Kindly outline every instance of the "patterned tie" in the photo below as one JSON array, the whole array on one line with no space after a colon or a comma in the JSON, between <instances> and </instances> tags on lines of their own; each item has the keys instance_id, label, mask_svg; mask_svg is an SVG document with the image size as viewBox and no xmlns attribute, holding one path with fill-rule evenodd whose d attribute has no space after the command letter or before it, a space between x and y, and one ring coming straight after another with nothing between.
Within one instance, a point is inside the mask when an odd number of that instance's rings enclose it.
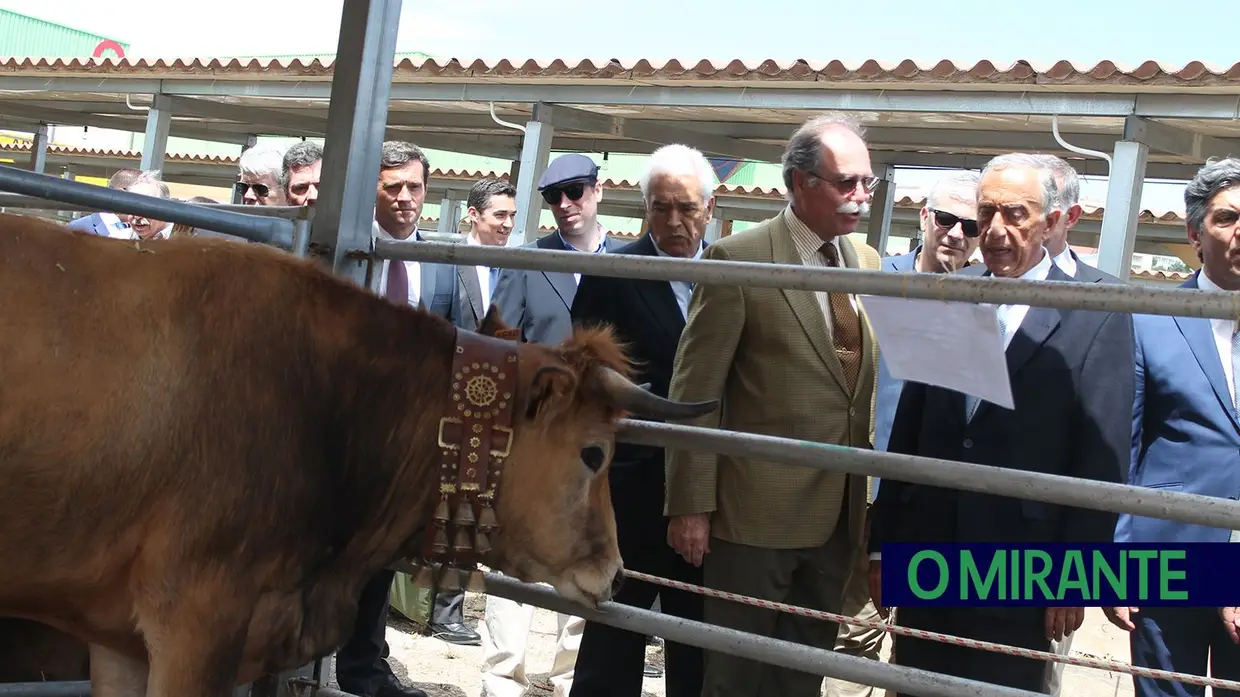
<instances>
[{"instance_id":1,"label":"patterned tie","mask_svg":"<svg viewBox=\"0 0 1240 697\"><path fill-rule=\"evenodd\" d=\"M980 405L980 399L971 395L965 395L966 422L971 421ZM1007 329L1004 310L1007 306L999 306L997 314L998 327L1000 331L1001 341L1005 339Z\"/></svg>"},{"instance_id":2,"label":"patterned tie","mask_svg":"<svg viewBox=\"0 0 1240 697\"><path fill-rule=\"evenodd\" d=\"M409 305L408 274L404 261L393 260L389 262L389 267L386 291L386 297L391 301L400 305Z\"/></svg>"},{"instance_id":3,"label":"patterned tie","mask_svg":"<svg viewBox=\"0 0 1240 697\"><path fill-rule=\"evenodd\" d=\"M489 269L490 281L490 292L493 294L498 282L501 270L499 267L493 267Z\"/></svg>"},{"instance_id":4,"label":"patterned tie","mask_svg":"<svg viewBox=\"0 0 1240 697\"><path fill-rule=\"evenodd\" d=\"M861 330L859 318L849 299L848 294L840 292L830 292L828 296L833 325L833 337L836 352L844 371L849 393L854 391L859 375L861 360ZM824 243L820 250L829 267L840 267L838 252L835 245L831 243Z\"/></svg>"}]
</instances>

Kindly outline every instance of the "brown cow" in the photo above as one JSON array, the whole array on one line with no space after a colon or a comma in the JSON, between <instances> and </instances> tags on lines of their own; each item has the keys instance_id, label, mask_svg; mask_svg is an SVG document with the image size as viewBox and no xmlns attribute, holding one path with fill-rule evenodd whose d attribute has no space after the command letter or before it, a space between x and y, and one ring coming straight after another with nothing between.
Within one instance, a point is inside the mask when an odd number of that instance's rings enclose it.
<instances>
[{"instance_id":1,"label":"brown cow","mask_svg":"<svg viewBox=\"0 0 1240 697\"><path fill-rule=\"evenodd\" d=\"M377 570L421 553L420 536L438 496L439 421L448 411L457 329L421 310L392 305L310 262L264 246L197 238L132 242L74 233L52 222L0 214L0 534L0 614L44 622L89 642L95 697L136 694L154 697L219 697L265 673L291 669L338 648L352 624L361 587ZM617 418L632 412L673 419L708 412L715 404L685 405L665 401L628 382L625 356L607 332L579 332L560 347L519 344L511 444L495 506L499 529L488 565L525 580L550 583L565 595L591 604L607 598L621 570L606 476Z\"/></svg>"}]
</instances>

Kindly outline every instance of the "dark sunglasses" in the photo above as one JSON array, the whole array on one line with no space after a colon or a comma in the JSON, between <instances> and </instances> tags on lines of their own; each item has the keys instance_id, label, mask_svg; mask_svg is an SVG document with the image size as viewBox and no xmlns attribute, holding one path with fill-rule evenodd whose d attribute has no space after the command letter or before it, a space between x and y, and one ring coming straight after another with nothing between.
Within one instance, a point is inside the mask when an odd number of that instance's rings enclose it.
<instances>
[{"instance_id":1,"label":"dark sunglasses","mask_svg":"<svg viewBox=\"0 0 1240 697\"><path fill-rule=\"evenodd\" d=\"M561 200L561 196L564 195L574 202L580 200L584 193L586 186L585 182L576 182L561 186L553 187L546 189L542 191L542 196L548 205L558 205Z\"/></svg>"},{"instance_id":2,"label":"dark sunglasses","mask_svg":"<svg viewBox=\"0 0 1240 697\"><path fill-rule=\"evenodd\" d=\"M244 196L248 189L253 188L256 196L261 197L266 197L271 192L267 185L257 183L253 184L242 182L235 182L233 187L238 196Z\"/></svg>"},{"instance_id":3,"label":"dark sunglasses","mask_svg":"<svg viewBox=\"0 0 1240 697\"><path fill-rule=\"evenodd\" d=\"M976 220L962 218L947 212L932 209L936 224L943 229L949 230L955 227L958 222L961 226L962 232L967 238L976 238L979 234L979 228Z\"/></svg>"}]
</instances>

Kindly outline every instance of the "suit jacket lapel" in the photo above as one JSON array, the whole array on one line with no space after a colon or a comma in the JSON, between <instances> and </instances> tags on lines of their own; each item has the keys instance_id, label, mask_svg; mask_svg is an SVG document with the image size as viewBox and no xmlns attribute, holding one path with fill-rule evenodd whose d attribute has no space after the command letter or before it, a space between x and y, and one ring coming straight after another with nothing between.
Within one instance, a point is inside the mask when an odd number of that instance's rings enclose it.
<instances>
[{"instance_id":1,"label":"suit jacket lapel","mask_svg":"<svg viewBox=\"0 0 1240 697\"><path fill-rule=\"evenodd\" d=\"M474 266L458 266L456 268L470 305L474 313L476 322L480 322L485 315L485 311L480 283Z\"/></svg>"},{"instance_id":2,"label":"suit jacket lapel","mask_svg":"<svg viewBox=\"0 0 1240 697\"><path fill-rule=\"evenodd\" d=\"M1214 337L1210 319L1185 317L1173 317L1173 318L1211 387L1223 410L1236 427L1240 428L1232 402L1224 371ZM1180 287L1199 289L1196 274Z\"/></svg>"},{"instance_id":3,"label":"suit jacket lapel","mask_svg":"<svg viewBox=\"0 0 1240 697\"><path fill-rule=\"evenodd\" d=\"M842 389L846 389L847 383L821 308L814 292L782 289L783 294L797 318L814 349ZM781 219L771 230L772 250L773 261L778 264L803 265L789 231Z\"/></svg>"},{"instance_id":4,"label":"suit jacket lapel","mask_svg":"<svg viewBox=\"0 0 1240 697\"><path fill-rule=\"evenodd\" d=\"M1059 310L1052 308L1030 306L1005 352L1007 370L1009 377L1014 377L1018 372L1052 335L1060 325L1061 317ZM1046 280L1068 281L1072 279L1052 264ZM983 400L979 405L974 417L975 422L979 417L982 411L995 406ZM979 275L990 276L990 271ZM963 397L960 407L963 411Z\"/></svg>"},{"instance_id":5,"label":"suit jacket lapel","mask_svg":"<svg viewBox=\"0 0 1240 697\"><path fill-rule=\"evenodd\" d=\"M638 280L634 284L638 294L652 316L673 342L677 341L684 327L685 319L681 312L670 282L666 281ZM650 256L658 256L652 237L647 232L635 250L641 255Z\"/></svg>"}]
</instances>

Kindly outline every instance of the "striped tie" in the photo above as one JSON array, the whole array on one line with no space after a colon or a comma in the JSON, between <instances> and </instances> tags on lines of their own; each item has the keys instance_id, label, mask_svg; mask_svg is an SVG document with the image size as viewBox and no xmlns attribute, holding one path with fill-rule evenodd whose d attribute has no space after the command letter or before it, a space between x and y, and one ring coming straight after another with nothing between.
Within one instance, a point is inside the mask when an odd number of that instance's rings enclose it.
<instances>
[{"instance_id":1,"label":"striped tie","mask_svg":"<svg viewBox=\"0 0 1240 697\"><path fill-rule=\"evenodd\" d=\"M861 363L861 330L859 318L849 299L848 294L839 292L830 292L828 296L833 325L833 337L835 350L845 373L849 394L854 391L859 375ZM822 245L821 252L829 267L840 267L838 252L835 245L829 242Z\"/></svg>"}]
</instances>

